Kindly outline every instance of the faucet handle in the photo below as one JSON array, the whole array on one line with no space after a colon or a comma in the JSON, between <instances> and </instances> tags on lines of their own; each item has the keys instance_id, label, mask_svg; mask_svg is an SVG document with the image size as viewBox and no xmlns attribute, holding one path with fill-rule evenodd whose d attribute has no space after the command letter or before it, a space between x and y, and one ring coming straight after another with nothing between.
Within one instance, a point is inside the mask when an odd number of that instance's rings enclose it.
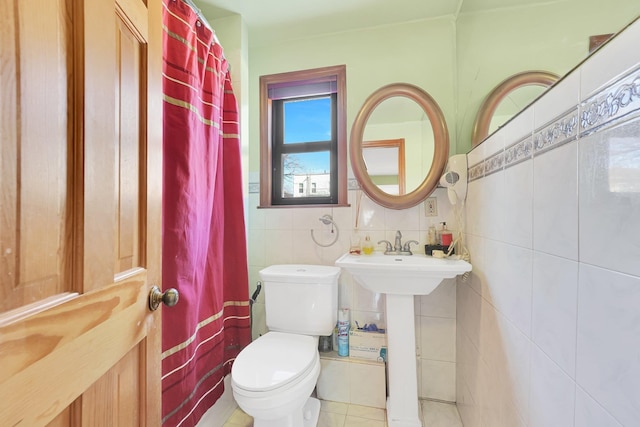
<instances>
[{"instance_id":1,"label":"faucet handle","mask_svg":"<svg viewBox=\"0 0 640 427\"><path fill-rule=\"evenodd\" d=\"M387 240L381 240L377 243L380 244L385 243L386 247L385 249L385 253L388 253L393 252L393 247L391 243Z\"/></svg>"},{"instance_id":2,"label":"faucet handle","mask_svg":"<svg viewBox=\"0 0 640 427\"><path fill-rule=\"evenodd\" d=\"M410 244L415 243L415 244L419 244L419 242L415 240L410 240L406 242L405 242L403 247L403 251L406 252L411 252L410 248Z\"/></svg>"}]
</instances>

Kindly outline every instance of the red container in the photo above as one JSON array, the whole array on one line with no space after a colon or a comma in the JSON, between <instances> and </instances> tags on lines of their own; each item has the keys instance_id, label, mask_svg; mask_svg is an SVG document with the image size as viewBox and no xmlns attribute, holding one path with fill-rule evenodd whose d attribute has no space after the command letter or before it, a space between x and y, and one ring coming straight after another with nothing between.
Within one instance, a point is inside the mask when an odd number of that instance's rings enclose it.
<instances>
[{"instance_id":1,"label":"red container","mask_svg":"<svg viewBox=\"0 0 640 427\"><path fill-rule=\"evenodd\" d=\"M445 246L449 246L452 242L452 233L448 232L444 231L446 232L443 232L441 237L442 239L442 245Z\"/></svg>"}]
</instances>

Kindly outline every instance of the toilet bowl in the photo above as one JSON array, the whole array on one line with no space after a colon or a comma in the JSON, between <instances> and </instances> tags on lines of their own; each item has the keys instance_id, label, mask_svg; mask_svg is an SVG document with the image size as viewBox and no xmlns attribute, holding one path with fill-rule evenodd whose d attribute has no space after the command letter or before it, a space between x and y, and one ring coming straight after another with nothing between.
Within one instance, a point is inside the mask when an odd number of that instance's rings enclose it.
<instances>
[{"instance_id":1,"label":"toilet bowl","mask_svg":"<svg viewBox=\"0 0 640 427\"><path fill-rule=\"evenodd\" d=\"M317 340L309 336L291 334L276 332L269 332L245 348L236 359L232 368L232 385L234 398L242 410L254 417L254 427L290 427L315 426L320 408L319 400L310 397L320 373L320 362L317 347Z\"/></svg>"},{"instance_id":2,"label":"toilet bowl","mask_svg":"<svg viewBox=\"0 0 640 427\"><path fill-rule=\"evenodd\" d=\"M337 283L340 269L333 266L301 265L274 265L259 271L264 286L266 322L269 332L258 338L241 351L234 361L231 374L233 394L237 403L243 411L254 418L254 427L316 427L319 415L321 402L311 396L320 373L320 361L318 349L318 337L331 335L337 320Z\"/></svg>"}]
</instances>

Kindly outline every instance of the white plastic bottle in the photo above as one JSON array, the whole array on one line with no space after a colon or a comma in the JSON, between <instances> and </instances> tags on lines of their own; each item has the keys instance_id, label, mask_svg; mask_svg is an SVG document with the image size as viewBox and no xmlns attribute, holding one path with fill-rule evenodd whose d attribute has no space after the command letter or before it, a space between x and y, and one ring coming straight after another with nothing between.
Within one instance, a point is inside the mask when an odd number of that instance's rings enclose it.
<instances>
[{"instance_id":1,"label":"white plastic bottle","mask_svg":"<svg viewBox=\"0 0 640 427\"><path fill-rule=\"evenodd\" d=\"M427 244L430 245L435 245L437 244L437 240L436 229L434 225L432 224L431 223L428 229Z\"/></svg>"},{"instance_id":2,"label":"white plastic bottle","mask_svg":"<svg viewBox=\"0 0 640 427\"><path fill-rule=\"evenodd\" d=\"M337 340L338 346L338 356L344 357L349 356L349 331L350 327L349 312L349 308L343 308L339 310L338 317L338 336Z\"/></svg>"}]
</instances>

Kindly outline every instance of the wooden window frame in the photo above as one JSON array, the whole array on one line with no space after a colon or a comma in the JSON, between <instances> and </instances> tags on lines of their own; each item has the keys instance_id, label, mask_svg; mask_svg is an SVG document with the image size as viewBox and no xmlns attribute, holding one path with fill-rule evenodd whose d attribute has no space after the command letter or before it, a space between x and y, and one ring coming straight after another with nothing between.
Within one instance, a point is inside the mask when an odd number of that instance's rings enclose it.
<instances>
[{"instance_id":1,"label":"wooden window frame","mask_svg":"<svg viewBox=\"0 0 640 427\"><path fill-rule=\"evenodd\" d=\"M338 206L348 206L347 195L347 153L346 118L346 65L319 68L261 76L260 81L260 208ZM272 138L273 102L269 97L269 86L271 85L311 81L321 81L335 77L337 94L336 105L336 113L337 165L337 198L335 202L328 203L290 202L286 204L274 204L272 192L274 179L273 175L274 167L273 162L274 142Z\"/></svg>"},{"instance_id":2,"label":"wooden window frame","mask_svg":"<svg viewBox=\"0 0 640 427\"><path fill-rule=\"evenodd\" d=\"M337 145L337 93L276 99L272 99L272 155L272 188L271 201L273 205L305 205L312 204L319 205L336 204L338 200L338 177L337 166L338 162ZM284 165L278 161L286 154L295 155L309 153L318 153L320 152L328 152L330 156L329 160L330 192L329 196L312 196L307 190L305 196L293 197L283 197L284 180L273 178L273 176L282 177L284 172ZM330 101L330 129L331 137L325 140L290 143L285 143L285 117L284 110L286 102L297 101L305 101L327 97Z\"/></svg>"}]
</instances>

